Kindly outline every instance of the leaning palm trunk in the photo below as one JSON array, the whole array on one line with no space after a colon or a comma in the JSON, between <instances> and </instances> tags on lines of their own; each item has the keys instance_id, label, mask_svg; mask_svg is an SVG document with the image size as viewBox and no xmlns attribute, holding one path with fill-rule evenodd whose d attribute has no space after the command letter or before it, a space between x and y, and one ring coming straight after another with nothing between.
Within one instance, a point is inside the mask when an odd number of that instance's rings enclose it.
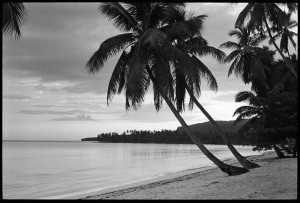
<instances>
[{"instance_id":1,"label":"leaning palm trunk","mask_svg":"<svg viewBox=\"0 0 300 203\"><path fill-rule=\"evenodd\" d=\"M280 145L284 151L288 154L292 154L291 150L290 149L286 147L284 143L280 144Z\"/></svg>"},{"instance_id":2,"label":"leaning palm trunk","mask_svg":"<svg viewBox=\"0 0 300 203\"><path fill-rule=\"evenodd\" d=\"M260 167L259 165L248 160L239 153L230 142L225 134L214 120L202 106L198 101L193 94L193 93L185 84L185 87L187 90L190 96L193 101L202 112L209 120L211 123L216 129L218 133L221 137L230 150L243 167L250 169Z\"/></svg>"},{"instance_id":3,"label":"leaning palm trunk","mask_svg":"<svg viewBox=\"0 0 300 203\"><path fill-rule=\"evenodd\" d=\"M283 54L281 50L279 48L275 42L275 41L272 35L266 19L266 17L267 16L263 15L263 20L266 25L267 31L268 33L272 43L275 47L278 52L281 56L288 67L294 76L297 78L297 73L294 68L286 58Z\"/></svg>"},{"instance_id":4,"label":"leaning palm trunk","mask_svg":"<svg viewBox=\"0 0 300 203\"><path fill-rule=\"evenodd\" d=\"M276 145L274 142L273 147L279 159L280 158L284 158L285 156L281 151Z\"/></svg>"},{"instance_id":5,"label":"leaning palm trunk","mask_svg":"<svg viewBox=\"0 0 300 203\"><path fill-rule=\"evenodd\" d=\"M171 110L186 132L189 137L208 158L224 172L228 174L229 176L233 175L237 175L248 172L249 171L245 168L238 167L229 165L221 161L210 152L194 134L187 124L186 124L184 120L180 115L178 111L174 106L170 100L157 84L155 79L149 67L147 67L147 71L151 80L155 86L159 89L160 94L168 105Z\"/></svg>"}]
</instances>

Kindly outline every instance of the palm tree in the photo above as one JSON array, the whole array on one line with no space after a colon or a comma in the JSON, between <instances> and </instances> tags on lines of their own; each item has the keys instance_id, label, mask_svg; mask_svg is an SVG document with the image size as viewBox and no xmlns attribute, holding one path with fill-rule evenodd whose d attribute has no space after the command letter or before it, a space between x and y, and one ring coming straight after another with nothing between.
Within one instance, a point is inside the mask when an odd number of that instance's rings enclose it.
<instances>
[{"instance_id":1,"label":"palm tree","mask_svg":"<svg viewBox=\"0 0 300 203\"><path fill-rule=\"evenodd\" d=\"M159 110L162 104L162 99L166 102L191 139L205 155L223 171L230 175L234 175L244 173L248 171L247 169L229 165L216 158L196 137L173 104L174 100L173 77L171 68L175 66L174 70L182 69L191 81L195 81L198 76L193 68L194 63L190 59L188 55L170 43L170 39L175 35L182 36L200 31L188 29L201 21L201 17L196 17L186 21L163 26L162 21L164 17L172 13L177 6L183 6L178 4L154 3L121 3L112 2L100 4L99 11L111 19L116 27L128 33L118 35L105 40L87 63L88 70L92 73L99 71L103 66L106 59L120 51L123 51L114 69L109 83L107 97L107 102L111 101L114 94L119 93L124 89L126 101L125 106L126 110L131 108L136 109L140 106L151 82L153 83L154 97L154 103L157 110Z\"/></svg>"},{"instance_id":2,"label":"palm tree","mask_svg":"<svg viewBox=\"0 0 300 203\"><path fill-rule=\"evenodd\" d=\"M15 39L19 39L21 35L20 27L21 27L25 20L25 18L27 14L27 12L23 4L24 3L16 2L6 2L8 3L3 3L3 8L2 31L4 35L6 35L10 36L14 34L15 34Z\"/></svg>"},{"instance_id":3,"label":"palm tree","mask_svg":"<svg viewBox=\"0 0 300 203\"><path fill-rule=\"evenodd\" d=\"M288 53L289 58L291 58L288 47L290 41L295 49L296 49L296 43L293 38L294 37L298 37L298 34L292 31L291 29L299 25L298 24L296 21L291 19L292 12L290 12L286 14L286 18L283 22L284 24L280 27L276 27L276 26L271 28L272 32L277 34L273 36L274 40L278 40L276 39L280 38L280 50L286 53ZM269 40L269 44L272 44L272 42L273 41Z\"/></svg>"},{"instance_id":4,"label":"palm tree","mask_svg":"<svg viewBox=\"0 0 300 203\"><path fill-rule=\"evenodd\" d=\"M251 31L248 26L242 26L228 32L230 37L235 36L238 42L228 41L220 45L220 48L228 48L233 50L226 58L224 62L232 62L228 72L228 78L233 72L237 77L240 76L245 84L250 83L250 76L256 72L251 69L252 65L256 59L256 54L258 50L258 44L263 41L267 37L264 35L260 35Z\"/></svg>"},{"instance_id":5,"label":"palm tree","mask_svg":"<svg viewBox=\"0 0 300 203\"><path fill-rule=\"evenodd\" d=\"M282 144L283 140L289 137L293 137L293 135L297 130L297 126L295 126L295 122L297 119L295 114L296 108L297 98L296 94L287 92L273 94L264 97L260 97L252 92L243 91L245 92L239 92L236 96L236 102L247 102L251 105L245 106L241 106L235 110L234 115L239 114L237 118L234 123L240 122L243 119L251 117L245 125L246 128L251 129L250 134L252 136L259 137L259 141L257 144L261 147L265 148L269 148L270 143L271 144L280 158L284 157L284 155L275 144ZM294 138L298 137L294 135ZM283 149L285 148L283 144Z\"/></svg>"},{"instance_id":6,"label":"palm tree","mask_svg":"<svg viewBox=\"0 0 300 203\"><path fill-rule=\"evenodd\" d=\"M275 40L271 33L271 30L269 26L268 21L270 21L274 25L278 27L282 27L284 25L285 15L284 11L281 10L278 5L280 5L287 6L289 11L291 12L295 12L299 9L297 3L259 3L251 2L253 3L248 3L246 7L242 10L237 19L235 25L235 27L240 27L245 21L248 16L250 16L249 24L250 24L253 29L254 27L257 29L262 33L263 32L263 28L266 27L270 39L278 52L289 68L293 75L297 78L297 73L293 66L291 65L289 61L283 54L283 53L275 42Z\"/></svg>"},{"instance_id":7,"label":"palm tree","mask_svg":"<svg viewBox=\"0 0 300 203\"><path fill-rule=\"evenodd\" d=\"M186 82L187 77L185 75L179 68L176 72L176 102L177 108L180 112L184 109L185 91L187 91L190 96L189 108L192 109L194 102L202 112L209 120L216 129L218 133L242 166L248 169L259 167L260 166L249 161L238 152L229 141L225 134L214 120L205 109L198 101L195 96L199 97L200 93L200 86L201 82L200 77L195 81L190 81ZM198 72L197 75L203 76L207 78L209 87L213 90L217 90L217 83L214 77L207 67L196 57L209 54L213 57L222 62L225 56L223 52L213 47L209 46L206 40L202 37L201 32L194 36L190 36L186 39L176 39L175 45L182 50L187 53L196 64L194 67ZM191 14L186 20L186 14L183 10L179 10L178 14L170 20L169 19L168 23L175 23L190 19L193 16ZM202 15L204 20L204 18L207 15ZM203 23L199 24L202 25Z\"/></svg>"},{"instance_id":8,"label":"palm tree","mask_svg":"<svg viewBox=\"0 0 300 203\"><path fill-rule=\"evenodd\" d=\"M236 123L246 118L250 117L249 121L245 124L246 128L260 129L257 131L251 132L258 137L263 137L259 144L264 147L269 146L269 142L272 142L272 145L279 157L283 157L283 155L277 147L276 144L280 144L280 142L290 136L296 139L298 137L293 135L296 127L297 130L297 79L293 77L283 61L278 59L275 63L273 57L274 53L269 52L270 57L263 57L264 55L260 54L264 59L265 66L261 66L264 70L261 78L254 74L250 79L252 84L251 89L254 93L246 91L240 92L236 95L236 102L246 102L250 104L247 106L242 106L236 109L234 115L239 114L235 122ZM268 142L264 143L264 137L267 137ZM265 47L263 48L266 50L265 54L269 50ZM263 134L268 134L271 136L263 136ZM284 136L279 136L281 131ZM296 58L293 63L297 63ZM280 88L276 87L280 84Z\"/></svg>"}]
</instances>

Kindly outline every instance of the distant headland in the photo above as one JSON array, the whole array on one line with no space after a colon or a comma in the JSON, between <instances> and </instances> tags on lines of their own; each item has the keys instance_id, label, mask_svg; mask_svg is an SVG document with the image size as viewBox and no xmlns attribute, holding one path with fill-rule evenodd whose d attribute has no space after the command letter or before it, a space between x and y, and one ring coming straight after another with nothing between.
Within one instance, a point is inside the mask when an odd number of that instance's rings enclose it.
<instances>
[{"instance_id":1,"label":"distant headland","mask_svg":"<svg viewBox=\"0 0 300 203\"><path fill-rule=\"evenodd\" d=\"M183 130L182 127L178 127L177 130L163 130L159 131L141 130L140 131L134 130L127 130L120 134L115 132L106 133L102 133L95 137L89 137L81 139L81 141L93 141L115 143L150 143L173 144L193 144L193 143ZM234 121L216 121L220 127L226 134L232 144L239 145L251 145L251 140L247 137L240 131L243 126L248 120L244 120L234 125ZM224 144L223 140L217 133L213 125L209 122L201 123L190 125L190 127L196 134L201 140L205 144Z\"/></svg>"}]
</instances>

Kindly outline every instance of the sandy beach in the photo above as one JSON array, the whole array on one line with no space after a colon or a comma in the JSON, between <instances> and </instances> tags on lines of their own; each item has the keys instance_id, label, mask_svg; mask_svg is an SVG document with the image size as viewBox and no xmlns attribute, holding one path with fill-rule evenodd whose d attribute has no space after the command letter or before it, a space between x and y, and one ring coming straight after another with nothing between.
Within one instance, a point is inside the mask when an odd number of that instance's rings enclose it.
<instances>
[{"instance_id":1,"label":"sandy beach","mask_svg":"<svg viewBox=\"0 0 300 203\"><path fill-rule=\"evenodd\" d=\"M249 159L260 165L260 168L253 169L244 174L236 176L229 176L221 171L217 168L213 168L202 171L192 170L174 174L164 177L120 187L114 188L104 191L82 195L77 197L79 199L297 199L297 158L292 158L278 159L274 151L270 151L257 156L250 157ZM232 165L239 165L233 161Z\"/></svg>"}]
</instances>

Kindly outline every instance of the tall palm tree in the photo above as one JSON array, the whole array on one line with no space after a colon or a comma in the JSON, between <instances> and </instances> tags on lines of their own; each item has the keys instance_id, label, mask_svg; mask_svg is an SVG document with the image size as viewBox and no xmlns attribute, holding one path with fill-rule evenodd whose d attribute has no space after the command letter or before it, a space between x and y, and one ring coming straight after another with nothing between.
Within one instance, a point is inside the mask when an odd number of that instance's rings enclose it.
<instances>
[{"instance_id":1,"label":"tall palm tree","mask_svg":"<svg viewBox=\"0 0 300 203\"><path fill-rule=\"evenodd\" d=\"M298 24L297 21L291 19L292 13L293 12L288 12L290 13L286 13L286 17L284 21L283 20L283 24L281 27L277 27L275 26L271 28L272 32L277 34L273 36L274 40L276 40L280 38L280 50L286 53L288 53L289 58L291 58L288 47L290 41L293 47L296 49L296 43L293 38L294 37L298 37L298 34L292 31L291 29L292 29L299 25ZM272 42L273 41L269 40L269 44L272 44Z\"/></svg>"},{"instance_id":2,"label":"tall palm tree","mask_svg":"<svg viewBox=\"0 0 300 203\"><path fill-rule=\"evenodd\" d=\"M200 31L189 29L202 20L196 17L187 21L178 24L162 26L162 19L174 11L175 7L183 5L160 3L121 3L111 2L109 3L102 3L99 8L100 12L112 20L116 27L128 33L118 35L105 40L91 58L87 61L87 68L92 73L99 71L103 66L105 61L111 56L120 51L123 51L114 69L108 86L107 101L111 101L114 94L121 93L124 88L125 92L125 107L127 110L131 108L136 109L140 106L151 82L153 83L154 97L154 103L157 110L161 107L163 99L166 102L191 139L206 156L224 172L230 175L234 175L244 173L248 171L247 169L229 165L221 161L212 154L195 135L184 121L179 112L172 103L175 101L173 84L176 74L172 74L172 69L178 70L181 67L190 81L194 81L198 76L196 71L192 68L194 64L186 53L175 47L170 41L172 37L171 33L180 36L186 35L187 31L190 34Z\"/></svg>"},{"instance_id":3,"label":"tall palm tree","mask_svg":"<svg viewBox=\"0 0 300 203\"><path fill-rule=\"evenodd\" d=\"M183 72L180 69L176 71L176 101L177 109L180 111L184 110L185 92L186 90L190 97L189 108L193 109L193 102L209 120L216 129L218 133L233 154L241 164L244 167L248 169L259 167L259 165L249 161L238 152L230 142L225 134L219 126L205 109L198 101L196 97L199 97L200 93L200 88L199 84L201 83L200 77L192 84L186 82L186 78ZM209 87L213 90L217 90L217 83L214 77L208 68L196 57L209 54L213 57L220 61L223 61L225 54L221 51L213 47L209 46L206 40L202 37L200 32L193 36L188 36L188 39L176 39L175 45L180 49L187 53L190 57L197 64L193 67L199 71L199 75L207 78ZM191 14L187 19L184 11L179 10L178 14L170 20L169 19L168 23L175 23L190 19L193 16ZM207 15L202 15L204 20L204 18ZM203 23L199 24L202 25Z\"/></svg>"},{"instance_id":4,"label":"tall palm tree","mask_svg":"<svg viewBox=\"0 0 300 203\"><path fill-rule=\"evenodd\" d=\"M269 26L268 21L272 23L274 25L278 27L280 27L284 25L285 13L279 7L279 5L287 6L289 11L292 12L296 12L298 9L298 4L296 3L260 3L250 2L252 3L248 3L246 7L242 10L237 19L235 25L235 27L240 27L245 21L248 16L250 17L249 23L253 29L254 27L257 29L261 32L263 32L264 27L266 27L270 39L278 52L289 68L293 75L297 78L297 73L293 66L291 65L289 61L283 54L283 53L275 42L275 40L271 33L271 30Z\"/></svg>"},{"instance_id":5,"label":"tall palm tree","mask_svg":"<svg viewBox=\"0 0 300 203\"><path fill-rule=\"evenodd\" d=\"M7 35L10 36L14 34L15 34L15 39L19 39L21 35L21 33L20 28L25 21L25 18L27 14L26 8L24 7L23 3L18 2L6 2L8 3L3 3L3 11L2 18L3 16L2 23L2 29L3 35Z\"/></svg>"},{"instance_id":6,"label":"tall palm tree","mask_svg":"<svg viewBox=\"0 0 300 203\"><path fill-rule=\"evenodd\" d=\"M267 37L264 35L260 35L251 31L248 26L242 26L234 29L229 32L229 36L233 36L237 38L237 42L228 41L220 45L220 48L228 48L233 50L226 58L224 62L232 62L228 72L228 78L233 72L237 77L241 75L241 78L245 84L250 83L250 76L256 72L251 69L251 64L255 62L256 58L256 54L258 50L258 44L263 41Z\"/></svg>"}]
</instances>

